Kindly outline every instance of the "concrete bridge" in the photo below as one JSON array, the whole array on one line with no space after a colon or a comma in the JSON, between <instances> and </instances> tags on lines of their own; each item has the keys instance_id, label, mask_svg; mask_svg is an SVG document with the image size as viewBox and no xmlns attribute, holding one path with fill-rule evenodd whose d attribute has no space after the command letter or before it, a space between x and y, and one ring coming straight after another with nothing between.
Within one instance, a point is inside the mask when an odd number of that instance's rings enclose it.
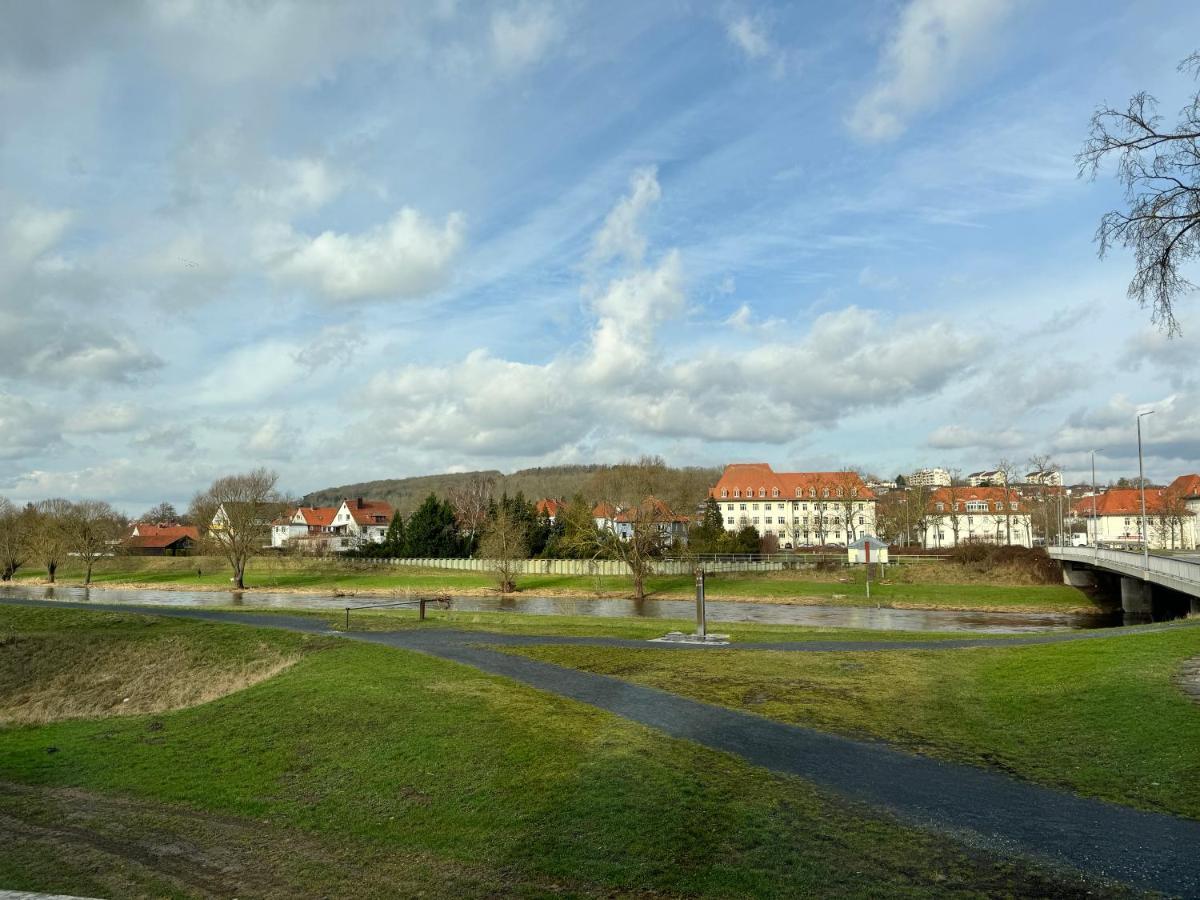
<instances>
[{"instance_id":1,"label":"concrete bridge","mask_svg":"<svg viewBox=\"0 0 1200 900\"><path fill-rule=\"evenodd\" d=\"M1150 618L1157 610L1200 614L1200 559L1149 555L1148 563L1141 553L1088 547L1049 547L1049 556L1062 562L1064 583L1083 588L1119 589L1122 610L1129 616Z\"/></svg>"}]
</instances>

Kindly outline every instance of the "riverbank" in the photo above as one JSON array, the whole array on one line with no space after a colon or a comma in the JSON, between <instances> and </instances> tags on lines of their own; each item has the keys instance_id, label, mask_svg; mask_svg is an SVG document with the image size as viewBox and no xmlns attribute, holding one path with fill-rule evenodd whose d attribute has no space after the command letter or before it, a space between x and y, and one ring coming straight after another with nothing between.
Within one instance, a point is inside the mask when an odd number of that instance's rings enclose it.
<instances>
[{"instance_id":1,"label":"riverbank","mask_svg":"<svg viewBox=\"0 0 1200 900\"><path fill-rule=\"evenodd\" d=\"M1015 583L1012 573L997 574L998 583L983 582L980 575L938 560L890 567L882 579L871 584L869 598L862 570L819 571L804 569L767 574L725 574L708 577L707 594L710 599L775 604L957 610L985 612L1103 614L1087 593L1065 585ZM247 591L382 598L410 595L498 596L489 574L436 569L418 569L328 561L256 559L247 570ZM228 568L216 559L203 558L121 559L103 561L93 574L93 588L230 591ZM632 593L628 577L594 577L561 575L521 575L515 596L624 599ZM688 599L694 596L694 579L686 576L652 576L647 583L648 596L655 599ZM58 583L72 586L82 583L82 574L67 567L59 572ZM36 572L18 572L18 584L46 583Z\"/></svg>"},{"instance_id":2,"label":"riverbank","mask_svg":"<svg viewBox=\"0 0 1200 900\"><path fill-rule=\"evenodd\" d=\"M56 670L0 669L0 697L44 689L48 678L70 679L79 660L96 656L108 669L92 666L92 680L129 690L127 659L141 666L152 646L162 654L236 669L247 647L296 660L267 680L197 707L120 715L124 702L114 692L112 714L0 730L0 813L9 824L0 855L5 888L94 896L650 896L1015 896L1092 897L1124 894L1120 888L918 829L881 812L688 741L677 740L588 706L425 654L347 641L296 638L270 630L142 615L4 607L4 640L27 646Z\"/></svg>"}]
</instances>

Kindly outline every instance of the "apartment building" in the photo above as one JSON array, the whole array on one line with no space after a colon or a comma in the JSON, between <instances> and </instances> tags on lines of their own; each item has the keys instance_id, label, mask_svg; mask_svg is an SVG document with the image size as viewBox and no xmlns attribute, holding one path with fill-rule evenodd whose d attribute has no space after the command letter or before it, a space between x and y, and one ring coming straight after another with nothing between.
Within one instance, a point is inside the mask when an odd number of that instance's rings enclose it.
<instances>
[{"instance_id":1,"label":"apartment building","mask_svg":"<svg viewBox=\"0 0 1200 900\"><path fill-rule=\"evenodd\" d=\"M918 469L907 476L907 485L915 487L919 486L932 487L947 487L951 485L952 479L950 472L943 467Z\"/></svg>"},{"instance_id":2,"label":"apartment building","mask_svg":"<svg viewBox=\"0 0 1200 900\"><path fill-rule=\"evenodd\" d=\"M938 488L930 497L930 513L925 520L923 543L926 548L950 548L962 543L979 542L1030 547L1032 543L1032 513L1016 492L999 487L982 487Z\"/></svg>"},{"instance_id":3,"label":"apartment building","mask_svg":"<svg viewBox=\"0 0 1200 900\"><path fill-rule=\"evenodd\" d=\"M768 463L728 464L717 484L710 489L710 495L720 506L726 531L737 531L749 524L763 537L774 536L783 550L834 544L843 546L875 531L875 495L855 472L775 472Z\"/></svg>"}]
</instances>

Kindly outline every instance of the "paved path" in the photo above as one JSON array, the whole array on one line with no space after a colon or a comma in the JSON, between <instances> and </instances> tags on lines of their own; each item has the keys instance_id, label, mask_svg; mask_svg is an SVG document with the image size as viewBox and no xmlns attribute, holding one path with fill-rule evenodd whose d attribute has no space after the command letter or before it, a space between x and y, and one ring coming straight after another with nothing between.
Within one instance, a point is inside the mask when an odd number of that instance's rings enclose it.
<instances>
[{"instance_id":1,"label":"paved path","mask_svg":"<svg viewBox=\"0 0 1200 900\"><path fill-rule=\"evenodd\" d=\"M428 654L467 665L612 712L678 738L687 739L781 773L795 775L859 801L882 807L909 822L950 832L967 841L1002 851L1035 855L1085 871L1178 896L1200 897L1200 821L1141 811L1027 783L988 770L916 756L878 743L853 740L708 704L608 677L569 669L490 649L482 644L579 643L647 647L644 641L531 637L462 632L431 628L392 632L349 633L344 637ZM331 633L320 620L282 615L155 608L144 613L282 628L314 633ZM970 640L925 642L797 642L772 646L795 651L928 649L946 650L995 645L996 641ZM1088 639L1092 632L1034 636L1002 641L1004 646ZM71 604L84 609L130 611L129 605ZM36 606L63 606L69 604L26 600L1 601ZM1165 626L1123 631L1129 637Z\"/></svg>"}]
</instances>

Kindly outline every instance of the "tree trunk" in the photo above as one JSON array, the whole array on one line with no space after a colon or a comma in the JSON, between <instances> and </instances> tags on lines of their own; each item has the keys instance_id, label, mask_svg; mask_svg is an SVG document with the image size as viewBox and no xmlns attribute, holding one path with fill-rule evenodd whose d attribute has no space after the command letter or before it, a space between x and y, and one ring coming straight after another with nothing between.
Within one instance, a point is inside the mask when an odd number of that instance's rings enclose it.
<instances>
[{"instance_id":1,"label":"tree trunk","mask_svg":"<svg viewBox=\"0 0 1200 900\"><path fill-rule=\"evenodd\" d=\"M90 586L92 575L93 561L89 558L86 564L85 581L85 586Z\"/></svg>"},{"instance_id":2,"label":"tree trunk","mask_svg":"<svg viewBox=\"0 0 1200 900\"><path fill-rule=\"evenodd\" d=\"M242 591L245 587L244 582L244 570L245 566L244 563L239 563L235 570L235 588Z\"/></svg>"},{"instance_id":3,"label":"tree trunk","mask_svg":"<svg viewBox=\"0 0 1200 900\"><path fill-rule=\"evenodd\" d=\"M56 583L56 575L57 563L49 563L47 567L48 582L52 584Z\"/></svg>"},{"instance_id":4,"label":"tree trunk","mask_svg":"<svg viewBox=\"0 0 1200 900\"><path fill-rule=\"evenodd\" d=\"M644 579L644 574L639 568L635 568L633 572L633 588L634 600L645 600Z\"/></svg>"}]
</instances>

